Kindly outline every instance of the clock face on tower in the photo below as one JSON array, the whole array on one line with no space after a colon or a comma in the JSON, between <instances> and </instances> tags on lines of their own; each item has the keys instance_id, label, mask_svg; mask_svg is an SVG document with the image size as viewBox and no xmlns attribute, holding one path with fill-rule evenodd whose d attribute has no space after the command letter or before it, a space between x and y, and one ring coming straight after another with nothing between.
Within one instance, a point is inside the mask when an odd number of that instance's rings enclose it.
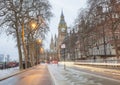
<instances>
[{"instance_id":1,"label":"clock face on tower","mask_svg":"<svg viewBox=\"0 0 120 85\"><path fill-rule=\"evenodd\" d=\"M64 32L65 32L65 28L61 28L61 31Z\"/></svg>"}]
</instances>

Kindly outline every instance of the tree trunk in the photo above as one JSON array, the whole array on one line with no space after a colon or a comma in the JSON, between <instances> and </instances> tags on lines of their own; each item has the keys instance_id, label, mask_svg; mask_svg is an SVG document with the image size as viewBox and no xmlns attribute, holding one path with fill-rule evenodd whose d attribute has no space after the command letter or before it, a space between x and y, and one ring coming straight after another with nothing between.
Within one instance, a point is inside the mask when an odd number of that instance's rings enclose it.
<instances>
[{"instance_id":1,"label":"tree trunk","mask_svg":"<svg viewBox=\"0 0 120 85\"><path fill-rule=\"evenodd\" d=\"M22 54L21 47L19 34L18 29L16 29L17 41L18 50L19 56L19 69L22 70L23 69L22 58Z\"/></svg>"},{"instance_id":2,"label":"tree trunk","mask_svg":"<svg viewBox=\"0 0 120 85\"><path fill-rule=\"evenodd\" d=\"M30 49L29 47L30 54L29 52L30 56L29 55L30 59L31 66L34 66L34 55L35 57L34 52L34 46L33 37L31 33L30 40L30 45L29 43Z\"/></svg>"},{"instance_id":3,"label":"tree trunk","mask_svg":"<svg viewBox=\"0 0 120 85\"><path fill-rule=\"evenodd\" d=\"M28 59L26 46L24 38L24 21L22 24L22 42L23 48L25 59L25 68L29 67L28 66Z\"/></svg>"},{"instance_id":4,"label":"tree trunk","mask_svg":"<svg viewBox=\"0 0 120 85\"><path fill-rule=\"evenodd\" d=\"M114 41L115 50L117 59L117 63L119 59L119 54L118 50L117 41L116 40L114 31L112 31L112 33Z\"/></svg>"}]
</instances>

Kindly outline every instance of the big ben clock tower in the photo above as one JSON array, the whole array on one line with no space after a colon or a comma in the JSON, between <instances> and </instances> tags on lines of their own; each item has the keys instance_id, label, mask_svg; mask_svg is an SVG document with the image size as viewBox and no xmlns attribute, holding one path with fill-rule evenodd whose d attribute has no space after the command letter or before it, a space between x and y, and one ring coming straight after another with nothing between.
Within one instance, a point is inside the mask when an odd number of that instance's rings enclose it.
<instances>
[{"instance_id":1,"label":"big ben clock tower","mask_svg":"<svg viewBox=\"0 0 120 85\"><path fill-rule=\"evenodd\" d=\"M58 27L58 45L59 57L60 59L60 47L67 33L67 25L65 21L63 11L61 12L60 21Z\"/></svg>"},{"instance_id":2,"label":"big ben clock tower","mask_svg":"<svg viewBox=\"0 0 120 85\"><path fill-rule=\"evenodd\" d=\"M61 45L66 35L67 31L67 26L64 18L63 11L61 13L60 21L58 27L58 37L59 45Z\"/></svg>"}]
</instances>

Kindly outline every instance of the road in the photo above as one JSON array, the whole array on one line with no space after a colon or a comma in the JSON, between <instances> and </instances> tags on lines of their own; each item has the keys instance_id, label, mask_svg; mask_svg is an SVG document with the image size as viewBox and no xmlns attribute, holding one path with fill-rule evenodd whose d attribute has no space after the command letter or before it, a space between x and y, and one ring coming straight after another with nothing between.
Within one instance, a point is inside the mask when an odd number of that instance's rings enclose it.
<instances>
[{"instance_id":1,"label":"road","mask_svg":"<svg viewBox=\"0 0 120 85\"><path fill-rule=\"evenodd\" d=\"M99 68L91 67L87 66L89 67L85 66L79 66L76 68L77 67L73 67L71 68L77 71L78 71L82 73L79 73L79 77L83 78L81 77L85 78L82 80L84 81L84 79L88 80L87 81L87 84L84 85L89 85L88 81L92 82L90 81L93 80L91 81L95 83L91 85L120 85L120 73L119 75L120 72L118 73L109 72L109 71L103 68ZM81 76L80 74L85 74ZM77 73L76 75L78 76Z\"/></svg>"},{"instance_id":2,"label":"road","mask_svg":"<svg viewBox=\"0 0 120 85\"><path fill-rule=\"evenodd\" d=\"M34 68L30 70L17 75L10 78L6 79L2 81L0 81L0 85L55 85L53 83L50 75L46 65L39 65L41 66L34 67Z\"/></svg>"},{"instance_id":3,"label":"road","mask_svg":"<svg viewBox=\"0 0 120 85\"><path fill-rule=\"evenodd\" d=\"M56 81L57 81L57 85L120 85L120 81L116 79L114 79L111 77L110 76L106 77L102 75L99 75L102 73L95 72L95 68L93 72L93 68L91 73L90 71L84 69L84 70L79 68L67 67L65 71L63 65L54 65L50 64L50 66L49 64L47 69L47 65L40 65L36 67L34 67L31 69L27 71L12 77L4 80L2 81L0 81L0 85L54 85L52 81L52 79L49 72L50 71L53 75ZM49 67L49 71L48 72L48 69ZM108 75L113 75L111 74L110 74Z\"/></svg>"},{"instance_id":4,"label":"road","mask_svg":"<svg viewBox=\"0 0 120 85\"><path fill-rule=\"evenodd\" d=\"M109 69L104 68L100 68L89 66L75 65L76 66L72 68L78 70L80 70L91 74L95 74L96 75L105 77L110 78L117 80L120 80L120 71L119 70Z\"/></svg>"},{"instance_id":5,"label":"road","mask_svg":"<svg viewBox=\"0 0 120 85\"><path fill-rule=\"evenodd\" d=\"M50 71L51 73L52 71L52 73L55 78L56 82L58 82L58 84L56 85L120 85L120 81L116 79L114 79L110 77L103 76L99 74L96 72L94 73L93 71L91 72L84 69L85 70L83 70L79 68L75 69L77 68L73 68L73 66L69 67L66 67L65 71L64 69L64 65L54 66L56 65L50 65L48 66Z\"/></svg>"}]
</instances>

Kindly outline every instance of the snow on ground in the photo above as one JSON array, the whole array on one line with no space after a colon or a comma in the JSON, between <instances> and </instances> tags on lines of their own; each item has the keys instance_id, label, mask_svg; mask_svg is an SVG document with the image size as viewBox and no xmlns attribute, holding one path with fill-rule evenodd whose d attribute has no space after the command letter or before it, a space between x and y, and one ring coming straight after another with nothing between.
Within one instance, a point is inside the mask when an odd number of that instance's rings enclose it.
<instances>
[{"instance_id":1,"label":"snow on ground","mask_svg":"<svg viewBox=\"0 0 120 85\"><path fill-rule=\"evenodd\" d=\"M70 68L66 67L66 70L64 70L64 66L63 65L59 65L59 66L55 64L51 64L47 66L49 67L48 68L50 72L50 75L51 73L53 79L55 83L55 85L120 85L120 82L112 81L111 80L100 77L99 77L96 75L92 75L88 73L80 71Z\"/></svg>"},{"instance_id":2,"label":"snow on ground","mask_svg":"<svg viewBox=\"0 0 120 85\"><path fill-rule=\"evenodd\" d=\"M51 71L53 75L55 78L56 82L59 82L58 85L103 85L100 83L98 83L93 80L89 80L90 77L91 79L90 75L88 78L88 75L82 72L68 68L67 67L65 71L63 67L64 66L59 65L59 66L52 64L54 65L48 65L48 67L50 71L50 73Z\"/></svg>"},{"instance_id":3,"label":"snow on ground","mask_svg":"<svg viewBox=\"0 0 120 85\"><path fill-rule=\"evenodd\" d=\"M15 73L19 71L19 68L18 67L14 67L14 68L3 69L2 71L0 68L0 79L5 77L11 74Z\"/></svg>"}]
</instances>

